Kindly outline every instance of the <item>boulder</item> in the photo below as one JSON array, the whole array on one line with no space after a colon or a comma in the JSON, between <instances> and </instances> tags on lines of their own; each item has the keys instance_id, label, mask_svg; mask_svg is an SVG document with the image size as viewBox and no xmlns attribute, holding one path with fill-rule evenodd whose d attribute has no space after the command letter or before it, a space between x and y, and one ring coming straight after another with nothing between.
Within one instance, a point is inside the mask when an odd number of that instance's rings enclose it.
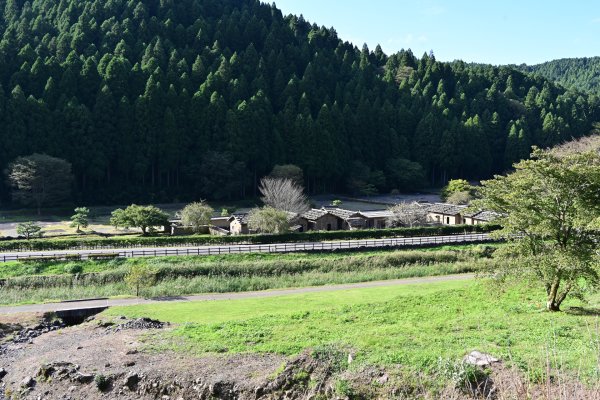
<instances>
[{"instance_id":1,"label":"boulder","mask_svg":"<svg viewBox=\"0 0 600 400\"><path fill-rule=\"evenodd\" d=\"M20 386L23 388L30 388L34 387L36 382L35 381L31 376L26 376L21 382Z\"/></svg>"},{"instance_id":2,"label":"boulder","mask_svg":"<svg viewBox=\"0 0 600 400\"><path fill-rule=\"evenodd\" d=\"M494 363L496 363L500 360L488 354L482 353L478 351L473 351L467 355L463 360L465 363L476 366L486 367Z\"/></svg>"}]
</instances>

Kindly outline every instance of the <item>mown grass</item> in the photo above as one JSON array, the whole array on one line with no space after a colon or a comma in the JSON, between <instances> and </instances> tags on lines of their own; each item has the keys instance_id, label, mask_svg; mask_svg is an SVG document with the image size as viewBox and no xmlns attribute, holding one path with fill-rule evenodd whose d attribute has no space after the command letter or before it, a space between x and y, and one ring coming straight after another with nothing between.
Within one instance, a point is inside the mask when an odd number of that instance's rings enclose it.
<instances>
[{"instance_id":1,"label":"mown grass","mask_svg":"<svg viewBox=\"0 0 600 400\"><path fill-rule=\"evenodd\" d=\"M526 371L532 380L546 381L547 373L567 372L581 380L590 382L599 380L599 358L600 332L598 316L599 296L592 298L586 313L550 313L543 311L543 292L535 288L520 287L502 291L483 281L456 281L450 282L308 294L259 299L132 306L113 308L104 313L108 316L149 317L182 325L170 332L149 337L147 345L157 351L170 350L192 352L196 354L273 353L294 356L308 348L331 346L354 349L356 363L386 366L399 364L415 372L435 373L442 360L460 361L465 354L477 350L489 353ZM566 307L580 304L572 300Z\"/></svg>"}]
</instances>

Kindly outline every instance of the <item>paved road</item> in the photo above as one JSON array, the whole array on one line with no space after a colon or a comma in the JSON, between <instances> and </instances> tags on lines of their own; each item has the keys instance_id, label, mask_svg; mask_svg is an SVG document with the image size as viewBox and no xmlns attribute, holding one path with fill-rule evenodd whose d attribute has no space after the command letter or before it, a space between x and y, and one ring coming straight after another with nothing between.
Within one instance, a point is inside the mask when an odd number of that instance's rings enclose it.
<instances>
[{"instance_id":1,"label":"paved road","mask_svg":"<svg viewBox=\"0 0 600 400\"><path fill-rule=\"evenodd\" d=\"M90 255L108 253L128 258L135 257L152 257L186 255L207 255L253 253L283 253L309 251L322 251L367 248L402 247L422 245L439 245L459 243L480 242L491 240L488 234L464 234L460 235L401 238L337 241L327 242L282 243L263 245L256 244L216 246L149 247L133 249L129 248L115 249L91 249L85 250L81 249L75 250L10 252L0 253L0 263L30 257L49 256L53 257L77 254L86 260Z\"/></svg>"},{"instance_id":2,"label":"paved road","mask_svg":"<svg viewBox=\"0 0 600 400\"><path fill-rule=\"evenodd\" d=\"M103 299L83 301L4 307L0 307L0 314L30 313L51 312L83 309L146 304L157 304L202 301L217 301L256 298L265 298L298 294L341 291L346 290L397 286L454 281L469 280L474 278L473 274L443 276L416 278L348 284L301 288L236 293L214 294L148 299L137 298L125 299Z\"/></svg>"}]
</instances>

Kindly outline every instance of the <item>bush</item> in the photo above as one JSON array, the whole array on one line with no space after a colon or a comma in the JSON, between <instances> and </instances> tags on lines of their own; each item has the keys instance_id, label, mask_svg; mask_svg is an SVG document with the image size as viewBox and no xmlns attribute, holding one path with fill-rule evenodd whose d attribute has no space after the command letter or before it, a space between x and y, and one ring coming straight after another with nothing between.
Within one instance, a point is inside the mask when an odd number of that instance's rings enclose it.
<instances>
[{"instance_id":1,"label":"bush","mask_svg":"<svg viewBox=\"0 0 600 400\"><path fill-rule=\"evenodd\" d=\"M457 388L472 393L478 391L483 382L487 380L489 376L489 371L464 362L453 362L450 360L445 360L440 358L438 361L438 372L447 379Z\"/></svg>"},{"instance_id":2,"label":"bush","mask_svg":"<svg viewBox=\"0 0 600 400\"><path fill-rule=\"evenodd\" d=\"M63 270L65 273L74 275L77 274L81 274L83 271L83 266L79 264L74 264L68 263L70 264L66 264L63 268Z\"/></svg>"},{"instance_id":3,"label":"bush","mask_svg":"<svg viewBox=\"0 0 600 400\"><path fill-rule=\"evenodd\" d=\"M110 379L102 374L98 374L94 376L94 381L98 390L102 392L106 391L109 387L110 385Z\"/></svg>"}]
</instances>

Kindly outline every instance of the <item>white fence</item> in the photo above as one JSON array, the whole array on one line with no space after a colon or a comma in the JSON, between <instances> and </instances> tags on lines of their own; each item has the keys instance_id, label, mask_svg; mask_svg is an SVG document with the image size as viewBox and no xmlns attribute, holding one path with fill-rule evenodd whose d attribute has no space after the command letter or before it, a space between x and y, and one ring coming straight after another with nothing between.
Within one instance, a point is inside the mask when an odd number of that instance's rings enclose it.
<instances>
[{"instance_id":1,"label":"white fence","mask_svg":"<svg viewBox=\"0 0 600 400\"><path fill-rule=\"evenodd\" d=\"M0 262L5 262L32 259L65 259L77 257L82 259L95 258L133 258L138 257L193 256L251 253L285 253L311 251L328 251L373 248L427 246L481 242L493 241L488 234L465 234L461 235L418 237L382 239L356 240L325 242L291 243L269 244L185 247L181 248L155 248L124 250L116 250L112 252L92 250L35 252L4 254L0 254Z\"/></svg>"}]
</instances>

